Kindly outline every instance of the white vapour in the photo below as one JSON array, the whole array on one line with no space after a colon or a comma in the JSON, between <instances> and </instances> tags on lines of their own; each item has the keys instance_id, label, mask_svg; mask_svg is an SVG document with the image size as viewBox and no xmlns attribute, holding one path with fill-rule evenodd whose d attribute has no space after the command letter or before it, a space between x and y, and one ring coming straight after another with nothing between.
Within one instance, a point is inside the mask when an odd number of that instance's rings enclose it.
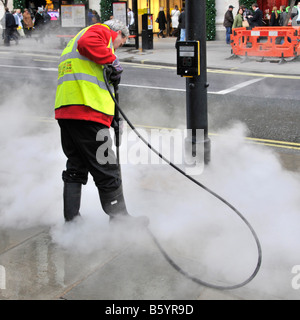
<instances>
[{"instance_id":1,"label":"white vapour","mask_svg":"<svg viewBox=\"0 0 300 320\"><path fill-rule=\"evenodd\" d=\"M263 287L263 291L278 297L282 296L282 291L295 296L295 291L291 287L291 272L293 265L298 264L297 257L298 245L300 238L299 232L300 214L300 196L298 191L300 186L300 175L283 169L277 155L265 147L245 142L245 126L238 124L212 139L212 161L203 174L199 178L200 182L219 194L239 210L253 226L257 233L262 245L263 253L263 260L262 271L256 279L268 281L254 282L257 287ZM151 169L147 175L148 183L144 181L142 185L149 185L159 179L164 182L158 192L157 201L166 205L157 212L153 212L150 207L149 212L152 218L152 227L171 253L174 259L184 265L186 269L190 274L212 280L218 279L222 280L226 279L231 283L241 282L254 271L257 255L257 251L255 243L250 232L235 213L218 200L179 176L167 170L162 170L155 175ZM155 202L156 198L152 197L150 202Z\"/></svg>"},{"instance_id":2,"label":"white vapour","mask_svg":"<svg viewBox=\"0 0 300 320\"><path fill-rule=\"evenodd\" d=\"M0 197L1 201L0 222L2 226L9 226L26 227L38 224L51 223L57 218L57 214L60 209L57 205L61 187L58 183L60 175L56 168L62 160L62 155L58 148L59 135L57 135L58 131L53 129L53 124L42 122L42 118L35 117L35 112L29 105L25 105L23 99L19 98L14 98L10 103L6 102L8 107L1 106L1 120L0 137L2 149L1 166L1 188Z\"/></svg>"},{"instance_id":3,"label":"white vapour","mask_svg":"<svg viewBox=\"0 0 300 320\"><path fill-rule=\"evenodd\" d=\"M254 269L257 255L255 243L248 229L236 215L222 203L184 178L166 165L134 165L126 164L122 168L124 191L128 209L132 215L144 214L150 217L152 230L173 259L189 272L207 281L220 279L221 283L242 281ZM101 208L97 192L92 180L83 189L81 212L83 219L71 228L63 226L62 205L62 186L61 173L65 165L65 159L60 146L59 128L55 122L42 122L40 118L34 117L34 110L15 97L10 103L10 109L1 107L0 137L2 154L0 161L1 172L0 201L1 205L0 222L1 227L16 227L20 228L39 225L53 225L52 232L53 241L66 248L71 248L83 254L104 247L109 238L108 220ZM198 177L199 181L219 194L234 205L249 221L257 232L262 244L263 254L262 270L257 277L250 285L254 290L267 292L276 296L285 294L292 297L295 293L290 285L292 267L300 263L298 255L300 212L299 175L283 169L276 154L269 149L246 142L244 138L246 134L245 127L240 123L225 131L221 131L219 136L212 136L212 161L202 175Z\"/></svg>"}]
</instances>

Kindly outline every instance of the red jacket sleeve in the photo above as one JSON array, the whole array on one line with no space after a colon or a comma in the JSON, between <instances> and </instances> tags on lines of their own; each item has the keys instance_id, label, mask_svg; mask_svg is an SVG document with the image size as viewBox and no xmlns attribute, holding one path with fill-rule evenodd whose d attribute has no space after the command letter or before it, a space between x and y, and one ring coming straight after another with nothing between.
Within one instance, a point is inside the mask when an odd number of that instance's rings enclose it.
<instances>
[{"instance_id":1,"label":"red jacket sleeve","mask_svg":"<svg viewBox=\"0 0 300 320\"><path fill-rule=\"evenodd\" d=\"M88 29L81 37L78 41L77 48L80 54L86 57L92 61L98 64L104 65L105 64L111 64L117 57L112 53L112 49L107 47L111 37L113 42L117 36L117 32L111 30L104 26L96 24Z\"/></svg>"}]
</instances>

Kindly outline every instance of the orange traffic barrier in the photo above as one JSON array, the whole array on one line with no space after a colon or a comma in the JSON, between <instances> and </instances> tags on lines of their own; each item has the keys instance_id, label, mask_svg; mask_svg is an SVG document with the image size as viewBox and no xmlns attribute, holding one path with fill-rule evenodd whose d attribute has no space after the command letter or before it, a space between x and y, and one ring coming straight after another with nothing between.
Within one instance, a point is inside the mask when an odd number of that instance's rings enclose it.
<instances>
[{"instance_id":1,"label":"orange traffic barrier","mask_svg":"<svg viewBox=\"0 0 300 320\"><path fill-rule=\"evenodd\" d=\"M269 57L291 58L291 57L295 58L300 55L300 27L256 27L250 30L246 28L234 28L231 37L232 53L237 56L246 56Z\"/></svg>"}]
</instances>

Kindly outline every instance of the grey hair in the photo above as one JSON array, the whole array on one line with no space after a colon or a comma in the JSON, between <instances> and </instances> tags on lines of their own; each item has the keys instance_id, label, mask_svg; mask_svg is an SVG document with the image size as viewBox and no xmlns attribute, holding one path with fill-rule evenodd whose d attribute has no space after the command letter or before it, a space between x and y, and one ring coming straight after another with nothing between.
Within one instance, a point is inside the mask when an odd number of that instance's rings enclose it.
<instances>
[{"instance_id":1,"label":"grey hair","mask_svg":"<svg viewBox=\"0 0 300 320\"><path fill-rule=\"evenodd\" d=\"M114 32L120 31L122 32L122 36L124 37L128 37L129 35L129 30L127 26L125 25L120 21L115 19L111 19L104 22L103 24L107 25L111 30L116 31Z\"/></svg>"}]
</instances>

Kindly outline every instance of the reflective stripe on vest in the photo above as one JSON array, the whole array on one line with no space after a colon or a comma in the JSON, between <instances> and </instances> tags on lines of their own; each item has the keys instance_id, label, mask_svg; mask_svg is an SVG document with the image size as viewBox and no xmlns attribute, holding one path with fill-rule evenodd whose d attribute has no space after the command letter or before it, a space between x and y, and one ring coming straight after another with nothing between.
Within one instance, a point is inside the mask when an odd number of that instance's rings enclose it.
<instances>
[{"instance_id":1,"label":"reflective stripe on vest","mask_svg":"<svg viewBox=\"0 0 300 320\"><path fill-rule=\"evenodd\" d=\"M58 82L55 105L55 109L65 106L76 105L83 105L105 114L113 116L114 114L114 103L106 86L103 75L103 66L96 63L81 55L80 54L77 49L77 44L80 37L92 26L90 26L80 31L68 44L61 55L59 67ZM111 37L107 48L111 48L113 54L114 52L112 39ZM109 28L107 25L101 25L103 26Z\"/></svg>"}]
</instances>

